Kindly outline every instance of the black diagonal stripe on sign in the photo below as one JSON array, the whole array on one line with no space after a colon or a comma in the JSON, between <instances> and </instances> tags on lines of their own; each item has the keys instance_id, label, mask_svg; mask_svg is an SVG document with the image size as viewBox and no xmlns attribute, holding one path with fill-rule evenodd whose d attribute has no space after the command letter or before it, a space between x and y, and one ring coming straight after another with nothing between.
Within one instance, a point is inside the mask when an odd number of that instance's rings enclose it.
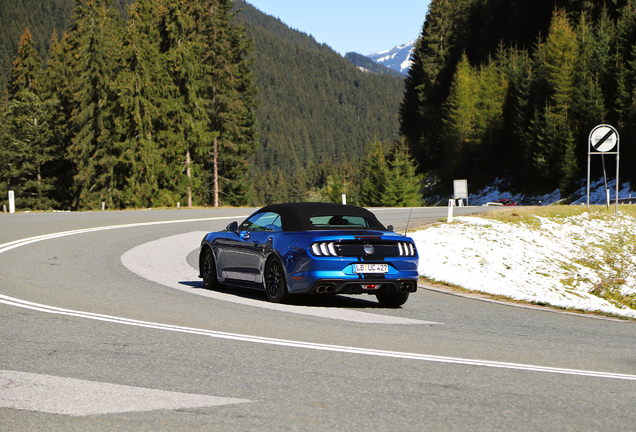
<instances>
[{"instance_id":1,"label":"black diagonal stripe on sign","mask_svg":"<svg viewBox=\"0 0 636 432\"><path fill-rule=\"evenodd\" d=\"M614 132L613 130L610 130L604 137L597 142L598 143L593 144L594 149L596 150L615 133Z\"/></svg>"}]
</instances>

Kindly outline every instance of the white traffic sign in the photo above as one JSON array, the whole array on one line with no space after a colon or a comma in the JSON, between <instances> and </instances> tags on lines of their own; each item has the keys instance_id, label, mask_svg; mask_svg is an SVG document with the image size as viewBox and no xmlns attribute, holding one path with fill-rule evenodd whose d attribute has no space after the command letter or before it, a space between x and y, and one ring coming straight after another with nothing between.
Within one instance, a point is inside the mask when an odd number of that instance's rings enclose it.
<instances>
[{"instance_id":1,"label":"white traffic sign","mask_svg":"<svg viewBox=\"0 0 636 432\"><path fill-rule=\"evenodd\" d=\"M595 150L599 152L610 152L615 148L618 142L619 138L618 132L612 126L606 125L599 125L593 129L589 136L589 144Z\"/></svg>"},{"instance_id":2,"label":"white traffic sign","mask_svg":"<svg viewBox=\"0 0 636 432\"><path fill-rule=\"evenodd\" d=\"M453 187L454 185L454 199L468 199L468 191L467 180L463 179L464 180L454 180Z\"/></svg>"},{"instance_id":3,"label":"white traffic sign","mask_svg":"<svg viewBox=\"0 0 636 432\"><path fill-rule=\"evenodd\" d=\"M619 178L620 142L620 138L618 132L613 126L602 124L595 127L589 134L588 146L587 200L587 207L589 208L590 195L591 157L594 155L600 155L603 163L603 174L605 183L606 201L607 208L609 208L610 202L610 196L607 184L607 176L605 168L605 154L616 154L616 183L615 206L615 213L618 214Z\"/></svg>"}]
</instances>

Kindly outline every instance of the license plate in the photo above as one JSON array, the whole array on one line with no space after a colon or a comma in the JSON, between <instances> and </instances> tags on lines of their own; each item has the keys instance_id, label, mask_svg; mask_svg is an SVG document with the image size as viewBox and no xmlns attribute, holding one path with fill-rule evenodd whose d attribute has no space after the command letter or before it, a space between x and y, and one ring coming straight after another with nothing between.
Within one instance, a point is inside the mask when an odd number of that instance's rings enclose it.
<instances>
[{"instance_id":1,"label":"license plate","mask_svg":"<svg viewBox=\"0 0 636 432\"><path fill-rule=\"evenodd\" d=\"M355 273L388 273L389 267L388 269L388 264L355 264Z\"/></svg>"}]
</instances>

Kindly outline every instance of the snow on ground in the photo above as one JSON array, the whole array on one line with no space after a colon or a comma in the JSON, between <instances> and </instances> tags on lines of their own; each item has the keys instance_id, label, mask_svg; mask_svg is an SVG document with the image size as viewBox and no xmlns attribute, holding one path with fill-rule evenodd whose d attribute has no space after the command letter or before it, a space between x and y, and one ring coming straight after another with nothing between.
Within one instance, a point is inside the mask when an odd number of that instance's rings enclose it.
<instances>
[{"instance_id":1,"label":"snow on ground","mask_svg":"<svg viewBox=\"0 0 636 432\"><path fill-rule=\"evenodd\" d=\"M516 194L508 192L501 192L497 184L475 192L471 192L469 196L469 204L479 206L484 205L489 202L495 202L501 199L510 199L521 204L523 199L529 199L538 204L543 205L547 205L557 203L560 199L560 194L558 189L551 193L540 196L527 196L523 194ZM603 178L590 183L590 204L600 205L606 203L606 198ZM587 198L587 185L585 184L569 197L573 204L586 204ZM636 192L632 191L629 182L620 184L619 193L619 198L623 198L636 197ZM610 199L614 201L616 189L616 179L608 180L608 188L610 192Z\"/></svg>"},{"instance_id":2,"label":"snow on ground","mask_svg":"<svg viewBox=\"0 0 636 432\"><path fill-rule=\"evenodd\" d=\"M588 292L601 281L599 275L588 267L580 264L580 259L592 259L597 262L601 262L602 250L596 246L614 241L622 233L636 234L636 219L626 215L598 217L585 213L579 216L556 219L539 218L540 227L532 227L528 225L502 222L476 217L456 217L453 223L434 226L408 235L416 241L420 258L419 271L421 276L460 286L466 289L542 304L549 304L558 307L600 312L636 318L636 310L617 306ZM636 291L636 279L633 271L621 293L628 295ZM628 255L622 258L631 260L630 269L636 269L636 257Z\"/></svg>"}]
</instances>

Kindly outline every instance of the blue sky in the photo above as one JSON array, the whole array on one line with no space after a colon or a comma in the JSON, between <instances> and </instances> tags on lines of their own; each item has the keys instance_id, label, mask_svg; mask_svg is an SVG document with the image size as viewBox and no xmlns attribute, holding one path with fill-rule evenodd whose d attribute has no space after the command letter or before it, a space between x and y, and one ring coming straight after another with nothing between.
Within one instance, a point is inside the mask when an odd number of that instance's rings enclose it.
<instances>
[{"instance_id":1,"label":"blue sky","mask_svg":"<svg viewBox=\"0 0 636 432\"><path fill-rule=\"evenodd\" d=\"M279 19L290 27L311 35L320 43L325 43L342 55L352 51L365 55L390 49L395 46L407 43L419 36L428 10L430 0L400 0L396 1L378 0L246 0L251 4L263 12Z\"/></svg>"}]
</instances>

